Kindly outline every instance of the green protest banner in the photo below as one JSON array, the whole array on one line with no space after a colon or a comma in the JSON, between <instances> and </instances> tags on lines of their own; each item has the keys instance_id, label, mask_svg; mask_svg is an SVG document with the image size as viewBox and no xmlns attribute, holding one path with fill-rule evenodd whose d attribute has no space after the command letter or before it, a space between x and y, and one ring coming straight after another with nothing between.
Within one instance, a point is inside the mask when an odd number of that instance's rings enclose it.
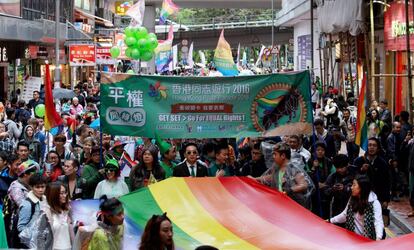
<instances>
[{"instance_id":1,"label":"green protest banner","mask_svg":"<svg viewBox=\"0 0 414 250\"><path fill-rule=\"evenodd\" d=\"M124 74L103 74L101 88L101 100L100 113L103 132L114 135L120 135L153 137L156 130L161 137L168 138L222 138L267 136L301 134L312 134L312 109L310 99L310 79L308 70L296 73L233 77L181 77L159 76L140 76Z\"/></svg>"}]
</instances>

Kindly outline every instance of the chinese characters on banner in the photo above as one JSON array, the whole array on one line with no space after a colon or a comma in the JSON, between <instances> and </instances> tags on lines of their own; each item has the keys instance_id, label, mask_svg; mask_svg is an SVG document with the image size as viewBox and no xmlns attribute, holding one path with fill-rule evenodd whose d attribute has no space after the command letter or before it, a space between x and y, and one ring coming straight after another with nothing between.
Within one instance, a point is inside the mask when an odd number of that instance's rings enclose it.
<instances>
[{"instance_id":1,"label":"chinese characters on banner","mask_svg":"<svg viewBox=\"0 0 414 250\"><path fill-rule=\"evenodd\" d=\"M70 45L69 48L69 56L70 66L95 66L96 62L96 56L95 45L79 44L77 45Z\"/></svg>"},{"instance_id":2,"label":"chinese characters on banner","mask_svg":"<svg viewBox=\"0 0 414 250\"><path fill-rule=\"evenodd\" d=\"M208 77L204 78L194 77L140 76L122 74L108 75L103 73L101 89L101 125L104 132L114 135L120 135L154 137L155 129L162 137L173 138L208 138L227 137L266 136L289 134L308 134L312 132L312 110L310 105L309 80L309 74L307 70L296 74L277 74L262 76L236 77Z\"/></svg>"}]
</instances>

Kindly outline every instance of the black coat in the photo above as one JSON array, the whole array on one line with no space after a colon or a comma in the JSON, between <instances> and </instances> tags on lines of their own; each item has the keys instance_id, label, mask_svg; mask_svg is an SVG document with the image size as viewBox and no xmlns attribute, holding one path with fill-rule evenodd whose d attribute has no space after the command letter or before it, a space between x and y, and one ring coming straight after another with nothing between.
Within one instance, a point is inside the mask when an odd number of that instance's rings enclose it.
<instances>
[{"instance_id":1,"label":"black coat","mask_svg":"<svg viewBox=\"0 0 414 250\"><path fill-rule=\"evenodd\" d=\"M381 156L377 156L371 163L364 155L355 159L354 164L357 167L360 174L366 174L369 178L371 182L373 190L376 194L380 203L385 202L390 202L390 190L391 186L390 171L388 163ZM367 173L361 172L361 168L364 163L368 163L369 166Z\"/></svg>"},{"instance_id":2,"label":"black coat","mask_svg":"<svg viewBox=\"0 0 414 250\"><path fill-rule=\"evenodd\" d=\"M252 160L248 161L250 162L245 163L241 170L241 175L243 176L247 176L249 175L255 177L260 177L267 169L264 159L262 159L256 162Z\"/></svg>"},{"instance_id":3,"label":"black coat","mask_svg":"<svg viewBox=\"0 0 414 250\"><path fill-rule=\"evenodd\" d=\"M176 177L190 177L191 175L187 167L186 160L178 165L173 169L173 176ZM198 162L196 162L196 177L207 177L208 175L207 167Z\"/></svg>"}]
</instances>

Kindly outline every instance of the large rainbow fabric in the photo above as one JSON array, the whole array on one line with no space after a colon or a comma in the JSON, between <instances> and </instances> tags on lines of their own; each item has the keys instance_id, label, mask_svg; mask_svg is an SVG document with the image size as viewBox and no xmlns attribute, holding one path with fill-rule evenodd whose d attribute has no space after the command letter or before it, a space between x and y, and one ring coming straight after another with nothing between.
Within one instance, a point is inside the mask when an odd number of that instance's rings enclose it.
<instances>
[{"instance_id":1,"label":"large rainbow fabric","mask_svg":"<svg viewBox=\"0 0 414 250\"><path fill-rule=\"evenodd\" d=\"M234 62L232 55L231 48L229 44L225 39L224 34L224 29L223 29L219 38L217 46L215 50L213 61L217 70L221 72L224 76L235 76L239 74L239 72L237 68L237 66Z\"/></svg>"},{"instance_id":2,"label":"large rainbow fabric","mask_svg":"<svg viewBox=\"0 0 414 250\"><path fill-rule=\"evenodd\" d=\"M173 4L172 0L164 0L162 4L162 7L160 12L160 16L159 23L161 24L165 24L167 20L167 18L171 15L173 15L179 11L179 7L174 3Z\"/></svg>"},{"instance_id":3,"label":"large rainbow fabric","mask_svg":"<svg viewBox=\"0 0 414 250\"><path fill-rule=\"evenodd\" d=\"M366 109L367 105L366 86L366 77L365 73L362 82L361 90L359 96L357 111L358 110L356 129L356 136L355 143L359 146L366 151L367 150L368 142L368 128L366 120Z\"/></svg>"},{"instance_id":4,"label":"large rainbow fabric","mask_svg":"<svg viewBox=\"0 0 414 250\"><path fill-rule=\"evenodd\" d=\"M396 250L411 249L414 241L414 234L382 241L373 241L324 221L299 205L283 194L260 184L246 177L233 177L215 178L207 177L205 178L170 178L124 196L120 198L124 206L126 217L126 232L124 243L124 249L136 249L140 238L147 221L154 214L161 214L165 211L173 223L174 237L176 249L193 249L201 245L211 245L221 249L319 249L391 249ZM75 205L74 215L83 210ZM79 201L83 203L92 201Z\"/></svg>"},{"instance_id":5,"label":"large rainbow fabric","mask_svg":"<svg viewBox=\"0 0 414 250\"><path fill-rule=\"evenodd\" d=\"M49 131L50 129L58 126L62 124L62 120L55 108L55 106L53 98L52 88L50 76L50 71L49 66L50 65L46 64L45 77L45 111L44 124L45 130Z\"/></svg>"}]
</instances>

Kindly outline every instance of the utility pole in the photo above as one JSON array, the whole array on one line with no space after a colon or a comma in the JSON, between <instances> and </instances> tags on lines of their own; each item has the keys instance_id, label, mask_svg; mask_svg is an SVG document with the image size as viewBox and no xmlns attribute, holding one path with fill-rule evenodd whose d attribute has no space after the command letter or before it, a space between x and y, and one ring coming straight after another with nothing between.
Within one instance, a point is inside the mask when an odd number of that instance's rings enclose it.
<instances>
[{"instance_id":1,"label":"utility pole","mask_svg":"<svg viewBox=\"0 0 414 250\"><path fill-rule=\"evenodd\" d=\"M56 60L55 65L55 77L54 88L60 88L60 67L59 60L60 62L59 55L59 35L60 15L60 0L55 0L55 31L56 35L55 48L55 56Z\"/></svg>"},{"instance_id":2,"label":"utility pole","mask_svg":"<svg viewBox=\"0 0 414 250\"><path fill-rule=\"evenodd\" d=\"M311 65L310 69L311 71L311 75L313 75L314 65L314 14L313 10L314 0L310 0L310 12L311 30ZM315 79L311 79L312 82Z\"/></svg>"},{"instance_id":3,"label":"utility pole","mask_svg":"<svg viewBox=\"0 0 414 250\"><path fill-rule=\"evenodd\" d=\"M366 93L372 95L367 97L370 98L367 100L375 100L375 74L375 38L374 19L373 0L370 0L370 19L371 39L371 70L370 75L371 73L370 81L371 79L370 85L369 83L370 87L371 93Z\"/></svg>"},{"instance_id":4,"label":"utility pole","mask_svg":"<svg viewBox=\"0 0 414 250\"><path fill-rule=\"evenodd\" d=\"M273 51L274 45L274 0L271 0L271 8L272 22L272 26L271 33L272 31L271 38L272 47L271 45L271 51ZM273 53L272 56L272 67L273 67L272 71L275 70L275 57L274 59L275 55Z\"/></svg>"}]
</instances>

